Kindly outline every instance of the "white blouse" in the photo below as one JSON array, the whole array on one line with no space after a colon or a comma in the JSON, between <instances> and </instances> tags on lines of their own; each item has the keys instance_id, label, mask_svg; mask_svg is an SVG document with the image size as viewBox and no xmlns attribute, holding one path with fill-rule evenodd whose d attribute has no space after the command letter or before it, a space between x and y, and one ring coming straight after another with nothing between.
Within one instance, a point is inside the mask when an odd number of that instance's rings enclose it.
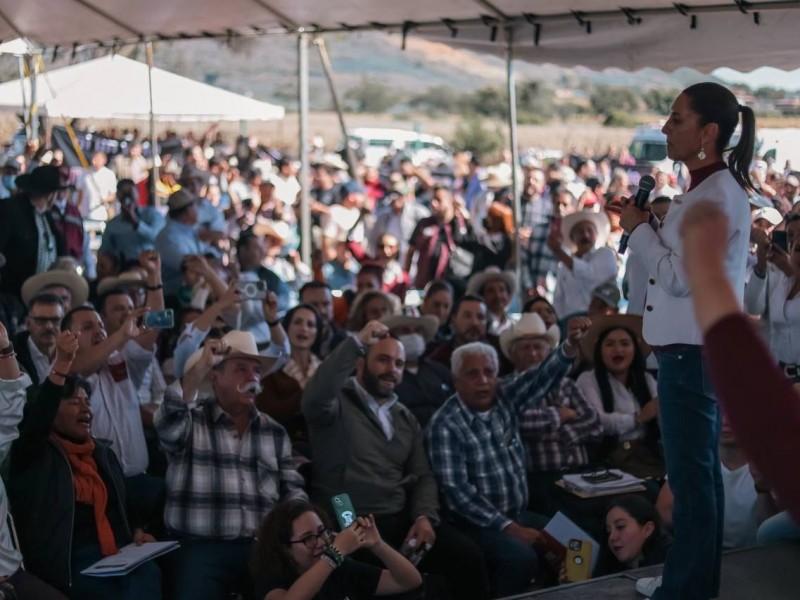
<instances>
[{"instance_id":1,"label":"white blouse","mask_svg":"<svg viewBox=\"0 0 800 600\"><path fill-rule=\"evenodd\" d=\"M621 442L644 439L646 435L646 425L636 423L635 416L640 411L640 407L631 390L625 387L623 383L613 376L609 378L614 401L613 412L605 412L599 387L594 370L580 374L576 383L584 396L597 412L603 427L604 434L610 436L617 436ZM657 398L656 380L647 372L645 375L651 398Z\"/></svg>"},{"instance_id":2,"label":"white blouse","mask_svg":"<svg viewBox=\"0 0 800 600\"><path fill-rule=\"evenodd\" d=\"M745 305L750 314L762 316L768 325L768 336L770 349L778 361L793 365L800 364L800 295L787 299L796 279L788 277L781 271L775 268L768 268L765 278L760 278L753 273L745 288Z\"/></svg>"},{"instance_id":3,"label":"white blouse","mask_svg":"<svg viewBox=\"0 0 800 600\"><path fill-rule=\"evenodd\" d=\"M592 291L598 286L606 282L616 280L618 272L617 253L609 247L605 246L591 251L580 258L572 256L573 266L571 270L563 263L558 263L557 278L554 294L553 305L560 320L577 313L586 313L590 304Z\"/></svg>"}]
</instances>

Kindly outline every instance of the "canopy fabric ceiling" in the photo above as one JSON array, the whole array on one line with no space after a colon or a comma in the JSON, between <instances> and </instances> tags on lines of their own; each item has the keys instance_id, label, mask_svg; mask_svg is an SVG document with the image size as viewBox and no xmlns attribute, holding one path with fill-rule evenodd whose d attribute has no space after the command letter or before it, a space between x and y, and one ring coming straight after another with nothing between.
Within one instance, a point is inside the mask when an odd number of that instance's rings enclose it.
<instances>
[{"instance_id":1,"label":"canopy fabric ceiling","mask_svg":"<svg viewBox=\"0 0 800 600\"><path fill-rule=\"evenodd\" d=\"M745 71L763 65L794 69L799 61L793 40L800 21L800 0L765 1L721 0L679 4L660 0L626 0L622 9L620 0L379 0L224 0L47 0L0 0L0 41L24 36L48 48L58 46L69 51L73 46L122 43L152 40L282 33L303 30L313 32L377 29L416 35L483 52L504 53L506 28L513 30L514 57L533 62L601 68L612 66L633 70L648 66L670 69L688 65L706 71L723 65Z\"/></svg>"},{"instance_id":2,"label":"canopy fabric ceiling","mask_svg":"<svg viewBox=\"0 0 800 600\"><path fill-rule=\"evenodd\" d=\"M51 71L45 76L37 76L37 102L41 109L49 115L76 118L117 119L149 119L148 68L146 64L117 55L101 58ZM152 74L154 115L158 121L264 121L281 119L285 116L283 107L249 98L159 69L154 67ZM19 109L22 105L22 98L20 80L0 84L0 107ZM30 85L25 79L25 97L30 98Z\"/></svg>"}]
</instances>

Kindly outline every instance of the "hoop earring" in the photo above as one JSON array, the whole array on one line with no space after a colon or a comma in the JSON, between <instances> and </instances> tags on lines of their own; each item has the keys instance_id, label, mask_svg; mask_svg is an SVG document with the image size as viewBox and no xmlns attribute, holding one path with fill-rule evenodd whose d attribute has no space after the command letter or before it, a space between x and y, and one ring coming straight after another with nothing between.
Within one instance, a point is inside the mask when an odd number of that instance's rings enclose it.
<instances>
[{"instance_id":1,"label":"hoop earring","mask_svg":"<svg viewBox=\"0 0 800 600\"><path fill-rule=\"evenodd\" d=\"M701 147L701 149L698 153L697 155L698 159L703 160L707 159L707 155L703 147Z\"/></svg>"}]
</instances>

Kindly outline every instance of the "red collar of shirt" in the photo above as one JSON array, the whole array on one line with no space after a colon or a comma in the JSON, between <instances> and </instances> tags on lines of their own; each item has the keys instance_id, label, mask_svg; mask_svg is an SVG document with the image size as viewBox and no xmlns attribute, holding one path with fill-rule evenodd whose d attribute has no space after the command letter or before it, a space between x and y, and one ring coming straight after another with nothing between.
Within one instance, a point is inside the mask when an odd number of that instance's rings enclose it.
<instances>
[{"instance_id":1,"label":"red collar of shirt","mask_svg":"<svg viewBox=\"0 0 800 600\"><path fill-rule=\"evenodd\" d=\"M720 161L695 170L690 172L690 185L687 191L691 191L697 187L710 176L717 172L729 168L725 163Z\"/></svg>"}]
</instances>

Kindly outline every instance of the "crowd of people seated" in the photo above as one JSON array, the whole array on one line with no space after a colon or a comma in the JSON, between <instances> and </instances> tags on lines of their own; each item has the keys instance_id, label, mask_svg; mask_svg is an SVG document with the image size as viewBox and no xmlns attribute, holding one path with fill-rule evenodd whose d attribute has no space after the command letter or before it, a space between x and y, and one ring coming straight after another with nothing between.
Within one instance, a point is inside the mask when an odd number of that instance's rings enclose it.
<instances>
[{"instance_id":1,"label":"crowd of people seated","mask_svg":"<svg viewBox=\"0 0 800 600\"><path fill-rule=\"evenodd\" d=\"M654 363L641 329L649 274L637 254L615 251L622 231L616 209L635 188L616 152L521 168L522 214L516 227L511 216L511 165L457 152L452 176L444 179L397 155L377 166L358 165L361 180L349 176L337 155L314 155L311 181L299 181L292 157L273 158L254 145L243 158L210 141L188 145L181 155L163 156L156 197L146 197L150 165L135 142L111 163L98 151L85 171L31 157L0 203L0 452L8 458L0 488L0 596L13 587L19 598L130 599L323 598L498 598L569 580L563 568L547 562L542 528L560 510L603 546L595 576L661 563L670 545L671 493L665 470ZM800 346L795 346L800 245L796 177L754 164L771 178L751 200L753 233L745 301L787 378L800 382ZM724 546L734 548L800 536L800 531L726 425L719 450L725 488ZM558 483L564 475L617 468L646 480L646 491L590 503L577 500ZM96 578L81 571L129 544L140 544L176 539L180 548L121 577ZM651 213L661 220L686 186L685 173L658 173ZM312 261L301 261L298 192L307 185L313 198ZM356 512L352 525L334 526L331 498L347 493ZM94 240L83 224L105 219L101 240ZM519 234L522 271L515 273L514 235Z\"/></svg>"}]
</instances>

